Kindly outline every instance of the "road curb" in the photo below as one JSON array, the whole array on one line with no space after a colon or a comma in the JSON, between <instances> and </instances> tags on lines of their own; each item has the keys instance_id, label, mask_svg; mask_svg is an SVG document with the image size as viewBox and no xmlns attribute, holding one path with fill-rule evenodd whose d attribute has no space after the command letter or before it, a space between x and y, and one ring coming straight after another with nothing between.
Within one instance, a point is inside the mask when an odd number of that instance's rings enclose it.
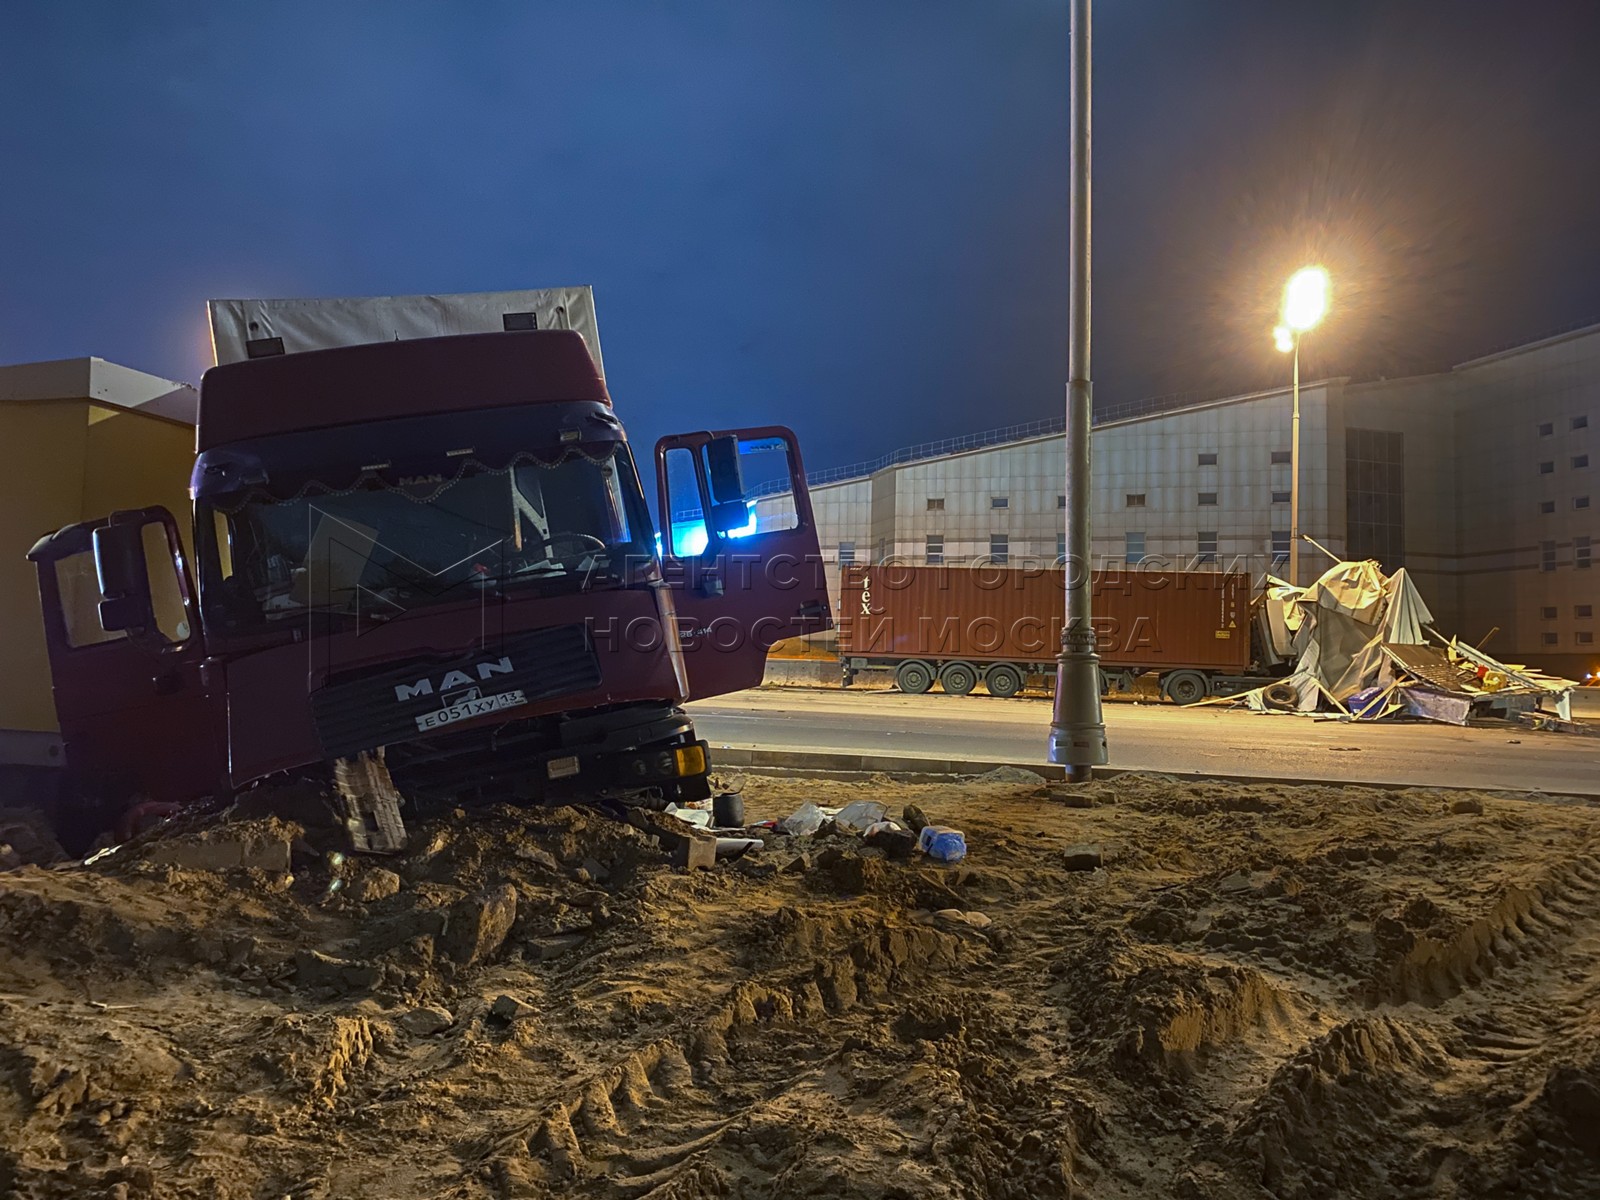
<instances>
[{"instance_id":1,"label":"road curb","mask_svg":"<svg viewBox=\"0 0 1600 1200\"><path fill-rule=\"evenodd\" d=\"M980 775L999 768L1008 767L1033 772L1048 781L1063 781L1064 769L1058 765L1000 760L978 760L882 755L865 753L770 750L749 747L711 746L711 768L745 768L757 770L791 770L846 775L880 773L938 778ZM1600 792L1545 792L1533 789L1526 791L1475 785L1429 785L1356 779L1332 780L1317 778L1239 774L1223 772L1173 772L1107 766L1095 768L1095 779L1107 779L1133 773L1156 774L1187 782L1229 782L1250 785L1313 786L1351 786L1389 791L1426 790L1453 792L1483 792L1587 803L1600 802Z\"/></svg>"}]
</instances>

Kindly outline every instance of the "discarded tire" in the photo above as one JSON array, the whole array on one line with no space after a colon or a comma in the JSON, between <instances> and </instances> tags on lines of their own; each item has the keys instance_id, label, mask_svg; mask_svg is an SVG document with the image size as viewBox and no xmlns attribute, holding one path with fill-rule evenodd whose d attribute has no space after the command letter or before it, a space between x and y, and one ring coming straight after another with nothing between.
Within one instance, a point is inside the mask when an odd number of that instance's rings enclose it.
<instances>
[{"instance_id":1,"label":"discarded tire","mask_svg":"<svg viewBox=\"0 0 1600 1200\"><path fill-rule=\"evenodd\" d=\"M1279 711L1292 711L1298 703L1298 693L1293 685L1281 682L1272 684L1266 687L1263 694L1263 698L1267 707Z\"/></svg>"}]
</instances>

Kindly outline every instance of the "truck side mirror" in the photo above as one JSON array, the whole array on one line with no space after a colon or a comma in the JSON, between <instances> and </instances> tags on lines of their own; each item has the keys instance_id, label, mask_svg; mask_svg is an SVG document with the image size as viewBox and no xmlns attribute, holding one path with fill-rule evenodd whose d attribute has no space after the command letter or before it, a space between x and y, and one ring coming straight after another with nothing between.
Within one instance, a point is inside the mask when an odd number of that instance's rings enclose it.
<instances>
[{"instance_id":1,"label":"truck side mirror","mask_svg":"<svg viewBox=\"0 0 1600 1200\"><path fill-rule=\"evenodd\" d=\"M113 516L112 523L95 528L92 537L94 558L99 588L102 595L98 608L101 627L106 631L137 633L154 628L156 624L140 523L119 522Z\"/></svg>"},{"instance_id":2,"label":"truck side mirror","mask_svg":"<svg viewBox=\"0 0 1600 1200\"><path fill-rule=\"evenodd\" d=\"M726 434L711 439L705 446L705 456L714 507L719 508L724 505L737 505L743 515L745 495L739 456L739 440L736 435ZM734 527L744 524L743 518Z\"/></svg>"}]
</instances>

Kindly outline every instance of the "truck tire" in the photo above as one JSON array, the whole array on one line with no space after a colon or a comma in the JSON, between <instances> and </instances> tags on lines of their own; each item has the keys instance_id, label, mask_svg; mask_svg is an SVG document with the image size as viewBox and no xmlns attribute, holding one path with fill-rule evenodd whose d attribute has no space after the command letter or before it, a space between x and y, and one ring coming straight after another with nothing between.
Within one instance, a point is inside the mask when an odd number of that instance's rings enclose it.
<instances>
[{"instance_id":1,"label":"truck tire","mask_svg":"<svg viewBox=\"0 0 1600 1200\"><path fill-rule=\"evenodd\" d=\"M1003 663L990 667L985 677L985 681L988 692L994 696L1004 698L1013 697L1023 690L1025 678L1022 672L1013 665Z\"/></svg>"},{"instance_id":2,"label":"truck tire","mask_svg":"<svg viewBox=\"0 0 1600 1200\"><path fill-rule=\"evenodd\" d=\"M940 673L940 682L946 694L959 695L969 695L976 686L978 675L976 668L966 662L952 662L944 666Z\"/></svg>"},{"instance_id":3,"label":"truck tire","mask_svg":"<svg viewBox=\"0 0 1600 1200\"><path fill-rule=\"evenodd\" d=\"M1207 698L1210 692L1209 680L1200 672L1184 670L1171 673L1161 680L1162 694L1177 704L1186 706Z\"/></svg>"},{"instance_id":4,"label":"truck tire","mask_svg":"<svg viewBox=\"0 0 1600 1200\"><path fill-rule=\"evenodd\" d=\"M897 668L895 676L897 686L903 693L915 695L926 694L931 688L935 678L933 669L927 663L913 660L904 662Z\"/></svg>"}]
</instances>

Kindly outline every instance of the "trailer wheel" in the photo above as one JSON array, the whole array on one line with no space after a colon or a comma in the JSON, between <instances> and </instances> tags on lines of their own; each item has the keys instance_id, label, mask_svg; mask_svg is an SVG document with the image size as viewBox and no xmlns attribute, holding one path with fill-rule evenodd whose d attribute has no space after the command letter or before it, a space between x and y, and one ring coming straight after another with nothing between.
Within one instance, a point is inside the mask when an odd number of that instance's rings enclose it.
<instances>
[{"instance_id":1,"label":"trailer wheel","mask_svg":"<svg viewBox=\"0 0 1600 1200\"><path fill-rule=\"evenodd\" d=\"M946 665L940 673L940 681L946 693L954 695L966 695L971 693L976 686L978 674L974 667L964 662L954 662Z\"/></svg>"},{"instance_id":2,"label":"trailer wheel","mask_svg":"<svg viewBox=\"0 0 1600 1200\"><path fill-rule=\"evenodd\" d=\"M1024 688L1024 677L1017 668L1009 664L998 664L989 668L985 678L987 690L993 696L1007 698L1017 695Z\"/></svg>"},{"instance_id":3,"label":"trailer wheel","mask_svg":"<svg viewBox=\"0 0 1600 1200\"><path fill-rule=\"evenodd\" d=\"M917 695L928 693L933 684L934 676L932 668L926 663L918 661L906 661L897 668L895 677L897 686L903 693Z\"/></svg>"},{"instance_id":4,"label":"trailer wheel","mask_svg":"<svg viewBox=\"0 0 1600 1200\"><path fill-rule=\"evenodd\" d=\"M1192 704L1204 699L1209 695L1210 687L1209 682L1203 674L1195 671L1177 671L1163 678L1161 684L1162 693L1175 703L1182 705Z\"/></svg>"}]
</instances>

